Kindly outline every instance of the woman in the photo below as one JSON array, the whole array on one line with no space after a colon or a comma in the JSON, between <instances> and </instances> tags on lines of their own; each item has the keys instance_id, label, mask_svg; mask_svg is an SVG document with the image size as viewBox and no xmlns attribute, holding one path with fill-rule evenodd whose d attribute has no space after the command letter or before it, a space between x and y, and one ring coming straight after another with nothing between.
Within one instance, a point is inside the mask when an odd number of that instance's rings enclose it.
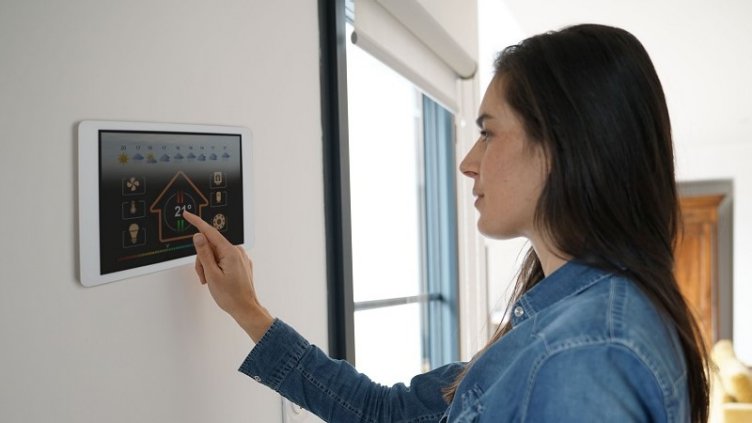
<instances>
[{"instance_id":1,"label":"woman","mask_svg":"<svg viewBox=\"0 0 752 423\"><path fill-rule=\"evenodd\" d=\"M704 351L697 327L677 287L672 270L678 215L669 117L661 85L646 51L634 36L620 29L597 25L580 25L532 37L504 50L495 63L495 77L485 93L479 112L480 137L459 167L462 173L473 179L481 233L493 238L527 237L531 245L519 275L508 318L487 346L469 364L455 363L415 377L409 387L399 384L390 388L376 385L345 362L332 360L263 308L254 293L250 260L202 220L186 213L186 218L202 232L194 237L197 254L197 272L216 300L257 343L240 370L329 421L472 422L530 421L678 422L707 420L707 386Z\"/></svg>"}]
</instances>

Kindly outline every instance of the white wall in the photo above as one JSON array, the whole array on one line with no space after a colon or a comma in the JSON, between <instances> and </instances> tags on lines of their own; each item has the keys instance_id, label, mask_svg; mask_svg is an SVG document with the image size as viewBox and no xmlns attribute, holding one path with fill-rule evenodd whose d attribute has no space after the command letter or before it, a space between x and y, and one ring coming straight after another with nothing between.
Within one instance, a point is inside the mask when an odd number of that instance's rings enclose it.
<instances>
[{"instance_id":1,"label":"white wall","mask_svg":"<svg viewBox=\"0 0 752 423\"><path fill-rule=\"evenodd\" d=\"M595 0L574 0L566 2L555 2L543 0L480 0L481 29L481 59L491 57L501 47L531 35L577 23L593 22L623 27L637 36L650 54L662 82L671 114L677 163L677 178L681 181L729 178L734 182L734 299L734 341L737 354L744 361L752 364L752 333L747 322L752 322L752 308L747 306L752 300L752 286L749 282L749 257L752 253L752 175L752 83L752 57L747 46L752 39L752 26L747 22L752 14L752 3L741 0L727 0L719 2L688 2L680 0L642 0L606 2ZM514 258L521 245L513 243L489 242L489 265L490 301L493 305L514 272ZM498 25L491 25L493 13L502 13Z\"/></svg>"},{"instance_id":2,"label":"white wall","mask_svg":"<svg viewBox=\"0 0 752 423\"><path fill-rule=\"evenodd\" d=\"M190 266L92 288L83 288L77 280L76 123L84 119L103 119L237 125L250 127L255 137L254 175L256 244L252 251L259 295L271 311L293 324L312 341L326 347L326 301L317 14L316 1L285 2L226 0L221 2L124 0L88 1L3 0L0 4L0 120L1 136L0 196L3 200L0 257L0 422L279 422L281 402L276 394L235 371L252 345L235 323L214 305L207 291L197 281Z\"/></svg>"}]
</instances>

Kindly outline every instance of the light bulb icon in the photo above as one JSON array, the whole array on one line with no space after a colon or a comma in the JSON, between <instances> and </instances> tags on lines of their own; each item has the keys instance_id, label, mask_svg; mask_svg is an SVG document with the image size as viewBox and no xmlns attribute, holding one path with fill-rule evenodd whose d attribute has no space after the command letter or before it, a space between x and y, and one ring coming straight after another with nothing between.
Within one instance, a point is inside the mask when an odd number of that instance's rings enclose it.
<instances>
[{"instance_id":1,"label":"light bulb icon","mask_svg":"<svg viewBox=\"0 0 752 423\"><path fill-rule=\"evenodd\" d=\"M134 223L130 225L128 230L130 235L131 241L132 244L136 244L138 240L139 226L138 224Z\"/></svg>"}]
</instances>

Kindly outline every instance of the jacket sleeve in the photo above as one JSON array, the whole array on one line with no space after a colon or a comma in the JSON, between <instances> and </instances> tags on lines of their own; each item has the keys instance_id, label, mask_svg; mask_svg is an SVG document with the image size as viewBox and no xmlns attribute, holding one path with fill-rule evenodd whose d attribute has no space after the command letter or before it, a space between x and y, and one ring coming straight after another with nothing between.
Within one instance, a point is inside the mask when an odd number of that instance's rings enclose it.
<instances>
[{"instance_id":1,"label":"jacket sleeve","mask_svg":"<svg viewBox=\"0 0 752 423\"><path fill-rule=\"evenodd\" d=\"M439 421L448 406L442 397L442 388L450 384L465 365L460 363L451 364L413 378L409 387L401 383L390 387L380 385L372 381L365 375L359 373L346 361L331 359L318 348L310 344L290 326L277 319L244 361L239 370L328 422L420 422Z\"/></svg>"}]
</instances>

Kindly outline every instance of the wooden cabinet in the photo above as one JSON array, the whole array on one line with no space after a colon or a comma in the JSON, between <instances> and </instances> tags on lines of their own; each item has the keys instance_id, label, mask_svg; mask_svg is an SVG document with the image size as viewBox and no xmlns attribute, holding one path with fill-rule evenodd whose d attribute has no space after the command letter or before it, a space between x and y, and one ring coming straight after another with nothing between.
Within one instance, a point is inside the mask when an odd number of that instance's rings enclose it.
<instances>
[{"instance_id":1,"label":"wooden cabinet","mask_svg":"<svg viewBox=\"0 0 752 423\"><path fill-rule=\"evenodd\" d=\"M718 208L724 198L723 194L697 197L685 197L680 199L683 224L683 229L679 234L675 255L675 274L679 287L699 321L705 339L706 345L711 346L718 339L719 335L718 246Z\"/></svg>"}]
</instances>

